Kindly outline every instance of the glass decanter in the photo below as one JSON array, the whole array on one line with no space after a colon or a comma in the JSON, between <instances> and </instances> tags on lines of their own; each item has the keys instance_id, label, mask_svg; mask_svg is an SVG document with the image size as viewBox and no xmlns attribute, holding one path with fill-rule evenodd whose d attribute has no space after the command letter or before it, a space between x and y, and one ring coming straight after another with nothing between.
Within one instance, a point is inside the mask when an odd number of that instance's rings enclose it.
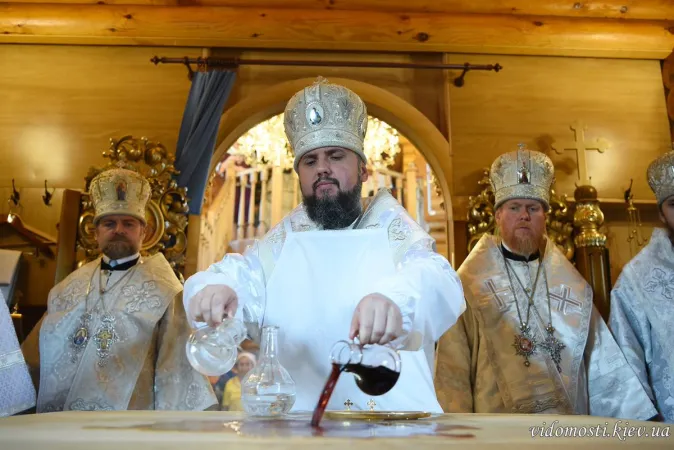
<instances>
[{"instance_id":1,"label":"glass decanter","mask_svg":"<svg viewBox=\"0 0 674 450\"><path fill-rule=\"evenodd\" d=\"M373 396L383 395L391 390L399 380L402 364L398 352L389 345L371 345L363 346L355 342L339 341L332 347L330 355L331 361L336 370L352 373L355 377L357 386L366 394Z\"/></svg>"},{"instance_id":2,"label":"glass decanter","mask_svg":"<svg viewBox=\"0 0 674 450\"><path fill-rule=\"evenodd\" d=\"M216 327L202 326L191 333L186 343L186 352L188 360L194 369L207 376L219 376L228 372L234 367L240 346L245 339L249 339L256 343L260 343L260 326L264 313L264 299L260 300L252 299L239 308L242 320L237 317L224 319L222 323Z\"/></svg>"},{"instance_id":3,"label":"glass decanter","mask_svg":"<svg viewBox=\"0 0 674 450\"><path fill-rule=\"evenodd\" d=\"M227 318L218 327L203 326L193 331L188 338L186 345L187 359L195 370L207 376L220 376L230 371L235 365L239 347L248 334L243 322L235 318Z\"/></svg>"},{"instance_id":4,"label":"glass decanter","mask_svg":"<svg viewBox=\"0 0 674 450\"><path fill-rule=\"evenodd\" d=\"M289 412L295 402L296 390L295 383L286 369L281 365L278 355L279 350L278 339L279 328L275 326L264 326L262 330L260 357L257 364L244 378L241 383L242 403L245 412L251 416L272 417L284 415Z\"/></svg>"}]
</instances>

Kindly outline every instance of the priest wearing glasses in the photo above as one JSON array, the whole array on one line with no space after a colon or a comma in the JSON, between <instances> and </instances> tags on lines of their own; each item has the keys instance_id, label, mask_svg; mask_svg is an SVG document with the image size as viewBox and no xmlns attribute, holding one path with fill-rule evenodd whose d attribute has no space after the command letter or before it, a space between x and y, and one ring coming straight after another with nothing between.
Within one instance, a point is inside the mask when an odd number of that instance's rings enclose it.
<instances>
[{"instance_id":1,"label":"priest wearing glasses","mask_svg":"<svg viewBox=\"0 0 674 450\"><path fill-rule=\"evenodd\" d=\"M440 339L436 384L439 400L445 412L579 414L646 420L656 415L653 405L593 304L592 289L546 234L546 217L554 171L552 161L542 153L521 148L497 158L491 166L490 179L495 196L496 236L484 235L458 270L466 297L467 309L458 322Z\"/></svg>"}]
</instances>

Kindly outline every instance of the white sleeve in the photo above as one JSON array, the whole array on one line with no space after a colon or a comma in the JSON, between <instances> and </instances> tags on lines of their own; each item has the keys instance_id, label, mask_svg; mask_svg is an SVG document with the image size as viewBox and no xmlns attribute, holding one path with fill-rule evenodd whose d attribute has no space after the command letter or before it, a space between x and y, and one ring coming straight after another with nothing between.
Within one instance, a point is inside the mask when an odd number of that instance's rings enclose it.
<instances>
[{"instance_id":1,"label":"white sleeve","mask_svg":"<svg viewBox=\"0 0 674 450\"><path fill-rule=\"evenodd\" d=\"M416 335L415 341L419 344L437 341L449 328L453 326L466 307L460 278L445 258L432 250L433 242L430 238L416 243L406 252L398 266L395 275L379 280L377 292L387 297L397 304L403 317L403 328L406 334Z\"/></svg>"},{"instance_id":2,"label":"white sleeve","mask_svg":"<svg viewBox=\"0 0 674 450\"><path fill-rule=\"evenodd\" d=\"M212 264L207 270L199 272L188 278L184 285L183 302L186 311L189 311L189 302L202 289L210 285L226 285L236 292L238 299L238 308L236 316L241 319L241 307L246 304L264 306L266 284L264 271L258 255L258 240L246 250L243 255L234 253L228 254L219 262ZM202 322L192 322L191 326L198 327L206 324Z\"/></svg>"}]
</instances>

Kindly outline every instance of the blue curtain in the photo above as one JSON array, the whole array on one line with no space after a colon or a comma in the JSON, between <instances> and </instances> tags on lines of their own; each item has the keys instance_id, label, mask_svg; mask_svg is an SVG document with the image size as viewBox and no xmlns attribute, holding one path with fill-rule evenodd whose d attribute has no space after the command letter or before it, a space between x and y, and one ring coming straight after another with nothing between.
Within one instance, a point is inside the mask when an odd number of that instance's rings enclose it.
<instances>
[{"instance_id":1,"label":"blue curtain","mask_svg":"<svg viewBox=\"0 0 674 450\"><path fill-rule=\"evenodd\" d=\"M187 194L189 201L190 214L200 214L211 160L215 147L219 124L225 103L230 95L237 74L232 71L210 71L208 72L194 72L190 91L182 120L176 151L175 167L180 172L177 179L180 187L187 187Z\"/></svg>"}]
</instances>

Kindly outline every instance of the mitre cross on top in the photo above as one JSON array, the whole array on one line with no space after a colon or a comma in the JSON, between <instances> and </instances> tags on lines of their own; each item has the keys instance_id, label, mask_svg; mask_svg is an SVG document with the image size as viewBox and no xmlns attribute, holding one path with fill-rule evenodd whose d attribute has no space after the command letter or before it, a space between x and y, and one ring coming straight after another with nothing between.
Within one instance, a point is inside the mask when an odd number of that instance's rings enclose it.
<instances>
[{"instance_id":1,"label":"mitre cross on top","mask_svg":"<svg viewBox=\"0 0 674 450\"><path fill-rule=\"evenodd\" d=\"M586 141L585 136L586 127L582 121L576 121L569 126L574 132L575 138L573 142L556 142L552 144L552 149L557 153L561 155L566 151L575 151L577 156L577 161L578 177L581 185L591 185L587 170L586 152L592 150L602 153L610 148L610 144L605 138L597 138L590 141Z\"/></svg>"}]
</instances>

